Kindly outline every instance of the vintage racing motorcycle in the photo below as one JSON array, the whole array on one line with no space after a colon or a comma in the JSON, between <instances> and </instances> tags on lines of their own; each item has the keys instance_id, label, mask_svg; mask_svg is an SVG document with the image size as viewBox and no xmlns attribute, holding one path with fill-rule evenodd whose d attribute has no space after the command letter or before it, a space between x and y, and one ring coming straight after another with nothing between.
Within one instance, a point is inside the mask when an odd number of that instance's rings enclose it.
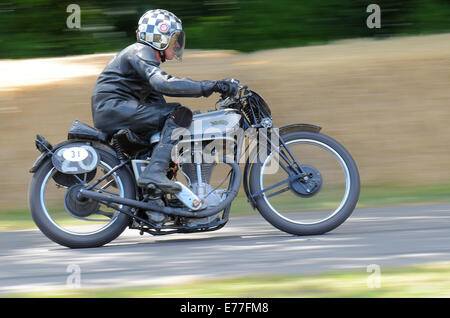
<instances>
[{"instance_id":1,"label":"vintage racing motorcycle","mask_svg":"<svg viewBox=\"0 0 450 318\"><path fill-rule=\"evenodd\" d=\"M219 99L214 110L203 113L196 112L191 127L182 134L172 154L172 161L167 172L168 177L180 184L183 190L175 195L163 193L155 188L142 189L137 186L137 180L147 164L153 148L159 140L159 132L154 133L149 140L144 140L129 130L120 130L111 137L79 121L74 121L69 130L67 140L53 146L43 136L37 135L36 146L41 153L30 171L34 174L29 187L29 205L34 222L47 237L57 243L72 248L98 247L113 241L127 228L154 235L197 232L218 230L227 223L233 201L242 202L243 195L238 196L242 181L245 195L251 207L258 210L265 220L280 230L293 235L319 235L335 229L351 215L359 199L360 181L357 166L348 151L336 141L320 132L320 127L308 124L296 124L274 128L270 108L259 94L240 84L237 96Z\"/></svg>"}]
</instances>

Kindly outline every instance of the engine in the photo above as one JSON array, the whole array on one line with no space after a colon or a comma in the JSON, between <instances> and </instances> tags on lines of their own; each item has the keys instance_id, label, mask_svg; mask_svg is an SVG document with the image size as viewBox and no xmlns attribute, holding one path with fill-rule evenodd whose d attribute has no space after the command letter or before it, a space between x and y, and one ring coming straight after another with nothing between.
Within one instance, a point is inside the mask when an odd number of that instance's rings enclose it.
<instances>
[{"instance_id":1,"label":"engine","mask_svg":"<svg viewBox=\"0 0 450 318\"><path fill-rule=\"evenodd\" d=\"M193 193L195 193L202 202L203 208L216 206L225 198L225 194L223 190L213 188L210 184L211 176L216 163L205 163L201 164L189 163L182 164L182 171L188 180L189 186ZM189 218L186 220L188 225L192 226L210 223L221 217L219 213L209 217L203 218Z\"/></svg>"},{"instance_id":2,"label":"engine","mask_svg":"<svg viewBox=\"0 0 450 318\"><path fill-rule=\"evenodd\" d=\"M213 111L201 114L194 115L192 123L188 130L184 130L173 150L172 155L177 156L176 160L182 172L187 180L187 186L177 180L177 182L182 189L176 196L179 201L187 208L191 211L198 211L219 205L221 201L226 198L226 191L222 189L215 189L210 183L213 170L217 163L217 159L221 160L225 157L235 157L238 143L236 135L239 135L242 115L233 109L224 109L217 111ZM185 221L188 226L193 226L211 223L221 217L220 212L209 217L201 218L185 218ZM155 134L152 138L152 143L158 142L159 134ZM134 160L133 165L136 175L138 169L134 167L138 162ZM208 158L205 162L205 154Z\"/></svg>"}]
</instances>

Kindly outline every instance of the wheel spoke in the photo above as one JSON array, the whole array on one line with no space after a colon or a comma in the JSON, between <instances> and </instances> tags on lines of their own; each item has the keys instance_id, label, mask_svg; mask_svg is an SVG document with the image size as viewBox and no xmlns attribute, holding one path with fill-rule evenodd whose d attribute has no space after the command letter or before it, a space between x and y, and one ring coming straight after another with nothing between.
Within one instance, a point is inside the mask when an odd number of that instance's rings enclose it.
<instances>
[{"instance_id":1,"label":"wheel spoke","mask_svg":"<svg viewBox=\"0 0 450 318\"><path fill-rule=\"evenodd\" d=\"M264 193L288 182L294 181L295 180L301 177L303 175L293 175L295 176L290 176L290 177L284 180L270 186L265 188L262 190L252 195L252 197L256 197Z\"/></svg>"},{"instance_id":2,"label":"wheel spoke","mask_svg":"<svg viewBox=\"0 0 450 318\"><path fill-rule=\"evenodd\" d=\"M271 193L267 195L266 194L266 198L269 198L280 194L290 190L290 188L288 187L286 187L278 191Z\"/></svg>"},{"instance_id":3,"label":"wheel spoke","mask_svg":"<svg viewBox=\"0 0 450 318\"><path fill-rule=\"evenodd\" d=\"M94 187L95 190L98 190L98 192L103 192L116 196L120 196L119 194L108 190L102 188Z\"/></svg>"},{"instance_id":4,"label":"wheel spoke","mask_svg":"<svg viewBox=\"0 0 450 318\"><path fill-rule=\"evenodd\" d=\"M107 188L112 185L115 181L116 180L112 179L110 180L106 183L106 184L101 187L102 190L103 188L103 190Z\"/></svg>"},{"instance_id":5,"label":"wheel spoke","mask_svg":"<svg viewBox=\"0 0 450 318\"><path fill-rule=\"evenodd\" d=\"M85 183L81 178L74 174L73 176L78 180L80 184L85 184Z\"/></svg>"}]
</instances>

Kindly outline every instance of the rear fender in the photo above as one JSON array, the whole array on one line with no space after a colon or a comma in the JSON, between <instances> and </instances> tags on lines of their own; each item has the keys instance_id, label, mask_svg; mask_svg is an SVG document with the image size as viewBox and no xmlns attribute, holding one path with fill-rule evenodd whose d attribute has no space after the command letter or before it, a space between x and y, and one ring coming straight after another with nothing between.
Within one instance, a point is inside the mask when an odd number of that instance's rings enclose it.
<instances>
[{"instance_id":1,"label":"rear fender","mask_svg":"<svg viewBox=\"0 0 450 318\"><path fill-rule=\"evenodd\" d=\"M71 144L77 144L82 143L90 146L94 148L100 147L115 157L117 156L114 150L108 145L104 144L100 144L96 145L94 142L85 140L75 139L67 140L57 144L57 145L53 146L49 143L42 137L38 135L36 142L36 146L39 151L41 151L41 154L36 160L29 171L31 173L35 173L46 160L48 159L53 161L53 157L56 152L61 148L67 146ZM56 167L59 171L58 167Z\"/></svg>"},{"instance_id":2,"label":"rear fender","mask_svg":"<svg viewBox=\"0 0 450 318\"><path fill-rule=\"evenodd\" d=\"M31 173L35 173L39 168L45 161L47 158L51 158L51 154L48 153L48 152L44 152L46 153L43 153L37 158L32 166L29 171Z\"/></svg>"}]
</instances>

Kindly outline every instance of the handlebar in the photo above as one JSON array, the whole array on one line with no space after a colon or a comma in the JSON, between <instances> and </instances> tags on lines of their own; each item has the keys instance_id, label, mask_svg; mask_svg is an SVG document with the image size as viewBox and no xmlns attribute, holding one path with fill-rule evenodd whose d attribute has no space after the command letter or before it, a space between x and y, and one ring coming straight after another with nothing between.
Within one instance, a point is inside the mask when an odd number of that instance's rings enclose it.
<instances>
[{"instance_id":1,"label":"handlebar","mask_svg":"<svg viewBox=\"0 0 450 318\"><path fill-rule=\"evenodd\" d=\"M235 79L231 79L232 84L233 83L237 83L238 87L238 90L236 96L226 97L224 100L222 96L221 96L216 104L219 103L220 108L226 108L230 105L235 103L246 96L246 95L242 96L242 92L248 89L248 87L249 86L240 84L240 81Z\"/></svg>"}]
</instances>

